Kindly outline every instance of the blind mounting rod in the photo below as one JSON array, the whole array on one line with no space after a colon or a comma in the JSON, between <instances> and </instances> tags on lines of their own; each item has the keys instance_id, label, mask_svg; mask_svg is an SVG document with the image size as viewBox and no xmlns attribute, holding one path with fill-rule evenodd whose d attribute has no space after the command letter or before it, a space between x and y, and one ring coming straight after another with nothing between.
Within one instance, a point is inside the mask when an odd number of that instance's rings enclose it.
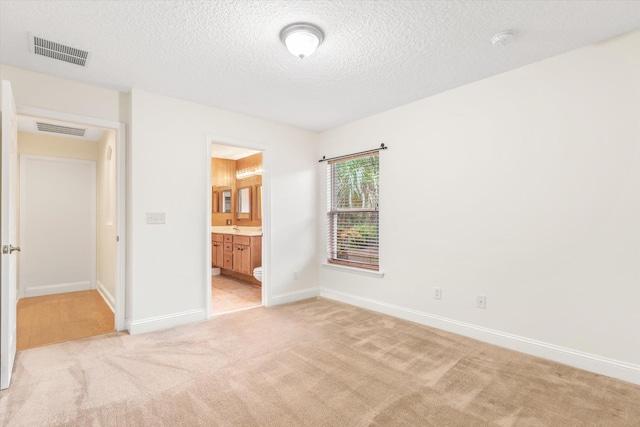
<instances>
[{"instance_id":1,"label":"blind mounting rod","mask_svg":"<svg viewBox=\"0 0 640 427\"><path fill-rule=\"evenodd\" d=\"M379 148L377 148L360 152L329 158L327 158L324 156L318 161L321 162L335 160L354 156L359 155L366 154L388 149L388 147L383 143L382 143Z\"/></svg>"}]
</instances>

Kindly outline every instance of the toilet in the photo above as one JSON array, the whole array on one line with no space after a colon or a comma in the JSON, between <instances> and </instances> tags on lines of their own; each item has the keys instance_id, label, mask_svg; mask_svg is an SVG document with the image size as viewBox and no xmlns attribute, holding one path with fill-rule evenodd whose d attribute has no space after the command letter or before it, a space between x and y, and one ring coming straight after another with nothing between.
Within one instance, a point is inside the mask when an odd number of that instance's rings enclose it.
<instances>
[{"instance_id":1,"label":"toilet","mask_svg":"<svg viewBox=\"0 0 640 427\"><path fill-rule=\"evenodd\" d=\"M262 266L258 267L256 267L253 271L253 275L258 281L262 282Z\"/></svg>"}]
</instances>

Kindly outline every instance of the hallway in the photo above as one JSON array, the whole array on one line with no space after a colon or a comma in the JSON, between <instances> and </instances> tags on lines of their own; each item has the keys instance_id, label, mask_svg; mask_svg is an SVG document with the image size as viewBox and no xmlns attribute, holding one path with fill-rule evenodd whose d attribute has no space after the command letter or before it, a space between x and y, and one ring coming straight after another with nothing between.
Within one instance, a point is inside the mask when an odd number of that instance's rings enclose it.
<instances>
[{"instance_id":1,"label":"hallway","mask_svg":"<svg viewBox=\"0 0 640 427\"><path fill-rule=\"evenodd\" d=\"M35 347L109 333L114 331L114 314L97 290L82 291L24 298L20 299L17 306L17 351Z\"/></svg>"}]
</instances>

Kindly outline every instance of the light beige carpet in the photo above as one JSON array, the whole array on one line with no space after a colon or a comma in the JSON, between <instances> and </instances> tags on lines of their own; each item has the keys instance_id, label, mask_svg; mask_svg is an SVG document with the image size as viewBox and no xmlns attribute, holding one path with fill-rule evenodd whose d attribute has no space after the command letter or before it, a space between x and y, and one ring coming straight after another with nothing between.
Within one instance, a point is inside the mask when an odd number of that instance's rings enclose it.
<instances>
[{"instance_id":1,"label":"light beige carpet","mask_svg":"<svg viewBox=\"0 0 640 427\"><path fill-rule=\"evenodd\" d=\"M11 389L0 394L0 424L4 426L350 426L489 426L639 426L640 417L640 390L638 386L572 368L358 308L322 299L313 299L274 308L259 308L222 315L200 323L142 335L113 334L18 352Z\"/></svg>"}]
</instances>

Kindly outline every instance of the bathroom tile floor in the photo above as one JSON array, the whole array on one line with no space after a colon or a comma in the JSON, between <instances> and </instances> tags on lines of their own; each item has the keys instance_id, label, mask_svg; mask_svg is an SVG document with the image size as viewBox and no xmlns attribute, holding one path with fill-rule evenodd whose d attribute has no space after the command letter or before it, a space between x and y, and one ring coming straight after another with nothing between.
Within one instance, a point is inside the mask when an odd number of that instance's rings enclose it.
<instances>
[{"instance_id":1,"label":"bathroom tile floor","mask_svg":"<svg viewBox=\"0 0 640 427\"><path fill-rule=\"evenodd\" d=\"M223 313L262 305L262 292L261 287L246 283L226 276L219 275L217 276L212 276L212 314L214 315Z\"/></svg>"}]
</instances>

